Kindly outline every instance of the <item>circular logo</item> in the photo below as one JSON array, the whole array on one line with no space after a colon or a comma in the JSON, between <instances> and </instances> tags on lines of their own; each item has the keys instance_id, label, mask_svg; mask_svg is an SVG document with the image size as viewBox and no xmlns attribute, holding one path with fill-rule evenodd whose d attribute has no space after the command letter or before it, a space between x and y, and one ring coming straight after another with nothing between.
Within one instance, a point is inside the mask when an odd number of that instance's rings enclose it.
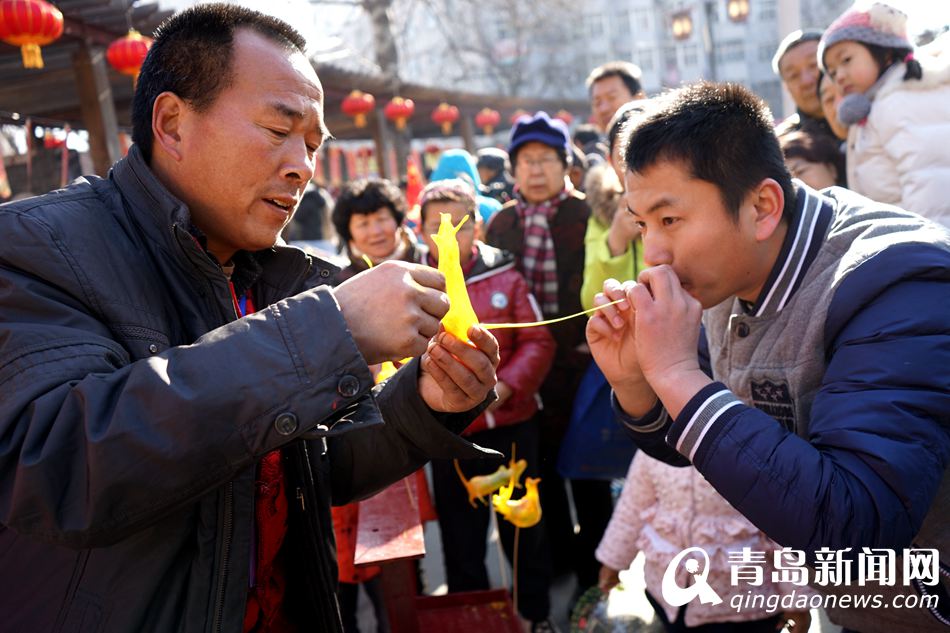
<instances>
[{"instance_id":1,"label":"circular logo","mask_svg":"<svg viewBox=\"0 0 950 633\"><path fill-rule=\"evenodd\" d=\"M707 581L710 564L709 556L704 549L697 547L690 547L678 554L669 564L662 579L661 590L663 598L670 606L678 607L686 604L698 596L702 604L719 604L723 601ZM687 572L694 577L694 584L688 587L680 587L676 580L676 573L682 560L690 553L698 553L704 564L701 573L699 567L699 563L695 558L691 558L686 561L684 566Z\"/></svg>"},{"instance_id":2,"label":"circular logo","mask_svg":"<svg viewBox=\"0 0 950 633\"><path fill-rule=\"evenodd\" d=\"M490 302L493 307L497 309L505 309L508 305L508 299L506 295L502 292L496 292L491 295Z\"/></svg>"}]
</instances>

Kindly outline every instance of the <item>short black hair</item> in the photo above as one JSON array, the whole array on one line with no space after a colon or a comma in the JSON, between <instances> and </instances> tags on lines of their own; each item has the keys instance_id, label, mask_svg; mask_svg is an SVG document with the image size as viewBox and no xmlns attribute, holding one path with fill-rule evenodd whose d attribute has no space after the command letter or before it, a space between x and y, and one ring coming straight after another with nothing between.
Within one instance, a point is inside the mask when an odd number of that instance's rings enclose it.
<instances>
[{"instance_id":1,"label":"short black hair","mask_svg":"<svg viewBox=\"0 0 950 633\"><path fill-rule=\"evenodd\" d=\"M609 154L612 155L615 147L617 146L620 133L626 123L634 113L644 113L646 101L641 99L627 102L620 107L614 114L609 122L607 127L608 147Z\"/></svg>"},{"instance_id":2,"label":"short black hair","mask_svg":"<svg viewBox=\"0 0 950 633\"><path fill-rule=\"evenodd\" d=\"M764 101L748 89L738 84L699 82L670 92L651 101L644 115L631 118L622 132L622 151L627 170L639 174L660 162L667 161L684 164L693 177L717 185L727 211L736 221L743 198L765 178L772 178L780 185L785 198L783 216L787 220L791 218L795 208L795 191L773 128L772 115Z\"/></svg>"},{"instance_id":3,"label":"short black hair","mask_svg":"<svg viewBox=\"0 0 950 633\"><path fill-rule=\"evenodd\" d=\"M582 147L586 147L590 144L595 143L601 140L601 135L597 127L593 124L588 123L584 123L577 126L572 137L572 141L576 144Z\"/></svg>"},{"instance_id":4,"label":"short black hair","mask_svg":"<svg viewBox=\"0 0 950 633\"><path fill-rule=\"evenodd\" d=\"M349 228L350 218L357 213L365 215L374 213L383 207L390 209L398 226L402 225L407 211L407 204L404 196L398 187L389 180L378 178L366 178L349 182L343 188L336 201L332 215L332 222L343 243L348 243L352 238Z\"/></svg>"},{"instance_id":5,"label":"short black hair","mask_svg":"<svg viewBox=\"0 0 950 633\"><path fill-rule=\"evenodd\" d=\"M814 133L802 130L787 132L778 139L786 159L799 158L811 163L826 164L832 165L836 170L836 175L840 178L845 172L845 156L840 150L840 144L835 137L825 134Z\"/></svg>"},{"instance_id":6,"label":"short black hair","mask_svg":"<svg viewBox=\"0 0 950 633\"><path fill-rule=\"evenodd\" d=\"M639 67L631 62L621 61L612 61L599 66L592 71L588 76L585 83L589 93L595 83L610 77L619 77L625 85L632 96L636 96L643 91L641 82L642 72Z\"/></svg>"},{"instance_id":7,"label":"short black hair","mask_svg":"<svg viewBox=\"0 0 950 633\"><path fill-rule=\"evenodd\" d=\"M288 24L276 18L237 5L213 3L196 5L183 11L163 22L156 31L154 41L144 61L138 78L132 106L132 140L138 146L146 161L150 161L152 150L152 117L155 100L163 92L173 92L199 112L209 108L218 96L233 80L231 61L235 31L240 28L248 28L289 49L304 53L307 41Z\"/></svg>"}]
</instances>

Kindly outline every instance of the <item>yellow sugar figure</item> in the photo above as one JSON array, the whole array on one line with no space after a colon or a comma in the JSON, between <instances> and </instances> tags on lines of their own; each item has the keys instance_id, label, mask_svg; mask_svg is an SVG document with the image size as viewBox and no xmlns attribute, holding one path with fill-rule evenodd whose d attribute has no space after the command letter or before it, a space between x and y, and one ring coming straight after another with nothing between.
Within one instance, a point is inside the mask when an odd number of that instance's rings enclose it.
<instances>
[{"instance_id":1,"label":"yellow sugar figure","mask_svg":"<svg viewBox=\"0 0 950 633\"><path fill-rule=\"evenodd\" d=\"M375 377L375 383L378 384L392 377L402 365L409 363L412 359L412 357L408 357L400 360L395 363L391 361L385 361L381 364L378 372Z\"/></svg>"},{"instance_id":2,"label":"yellow sugar figure","mask_svg":"<svg viewBox=\"0 0 950 633\"><path fill-rule=\"evenodd\" d=\"M507 486L502 486L498 494L494 495L492 500L495 510L516 527L527 528L534 526L541 520L542 512L539 498L538 485L542 481L538 478L527 477L525 483L526 492L524 496L512 502L511 497L514 488L513 481Z\"/></svg>"},{"instance_id":3,"label":"yellow sugar figure","mask_svg":"<svg viewBox=\"0 0 950 633\"><path fill-rule=\"evenodd\" d=\"M485 497L494 493L504 486L507 481L518 482L527 465L526 460L522 459L516 461L512 458L511 462L506 466L499 466L495 472L487 475L474 476L470 479L466 478L459 465L458 460L454 460L455 469L468 494L469 502L473 507L477 507L475 503L476 498L485 504Z\"/></svg>"},{"instance_id":4,"label":"yellow sugar figure","mask_svg":"<svg viewBox=\"0 0 950 633\"><path fill-rule=\"evenodd\" d=\"M442 320L444 329L463 341L469 342L468 332L471 327L478 324L478 319L472 307L468 294L460 262L460 255L456 234L460 227L470 218L466 216L458 225L453 227L450 214L442 213L439 230L432 238L437 246L439 258L438 269L446 278L446 290L450 303L450 309Z\"/></svg>"}]
</instances>

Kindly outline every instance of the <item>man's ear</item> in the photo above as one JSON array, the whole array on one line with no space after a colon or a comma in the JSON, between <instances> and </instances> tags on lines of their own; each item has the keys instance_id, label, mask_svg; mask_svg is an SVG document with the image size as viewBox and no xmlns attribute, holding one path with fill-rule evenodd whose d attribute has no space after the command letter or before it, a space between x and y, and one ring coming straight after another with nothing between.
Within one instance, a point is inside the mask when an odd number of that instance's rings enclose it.
<instances>
[{"instance_id":1,"label":"man's ear","mask_svg":"<svg viewBox=\"0 0 950 633\"><path fill-rule=\"evenodd\" d=\"M187 115L187 105L179 96L167 91L159 94L154 103L152 112L153 155L157 152L163 152L176 162L182 159L182 130L183 120Z\"/></svg>"},{"instance_id":2,"label":"man's ear","mask_svg":"<svg viewBox=\"0 0 950 633\"><path fill-rule=\"evenodd\" d=\"M752 206L754 209L755 237L757 241L766 241L773 235L782 220L784 205L784 193L778 182L771 178L766 178L750 193Z\"/></svg>"}]
</instances>

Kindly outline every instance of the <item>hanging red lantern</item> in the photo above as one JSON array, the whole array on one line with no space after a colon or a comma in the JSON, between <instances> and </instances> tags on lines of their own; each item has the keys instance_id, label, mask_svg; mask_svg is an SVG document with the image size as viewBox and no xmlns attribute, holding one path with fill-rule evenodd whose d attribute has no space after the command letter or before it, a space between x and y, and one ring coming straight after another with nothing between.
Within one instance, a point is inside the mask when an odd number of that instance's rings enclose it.
<instances>
[{"instance_id":1,"label":"hanging red lantern","mask_svg":"<svg viewBox=\"0 0 950 633\"><path fill-rule=\"evenodd\" d=\"M366 127L367 115L375 108L375 99L373 95L359 90L353 90L343 101L341 107L344 114L354 118L354 125L358 128Z\"/></svg>"},{"instance_id":2,"label":"hanging red lantern","mask_svg":"<svg viewBox=\"0 0 950 633\"><path fill-rule=\"evenodd\" d=\"M496 110L485 107L476 114L475 121L476 125L482 129L486 135L490 135L493 133L494 127L500 123L501 118L500 113Z\"/></svg>"},{"instance_id":3,"label":"hanging red lantern","mask_svg":"<svg viewBox=\"0 0 950 633\"><path fill-rule=\"evenodd\" d=\"M110 65L119 72L133 77L133 86L137 81L140 70L153 40L142 35L134 29L130 29L127 35L112 42L105 53Z\"/></svg>"},{"instance_id":4,"label":"hanging red lantern","mask_svg":"<svg viewBox=\"0 0 950 633\"><path fill-rule=\"evenodd\" d=\"M562 109L555 114L554 118L562 121L569 126L572 122L574 117L571 113L567 111Z\"/></svg>"},{"instance_id":5,"label":"hanging red lantern","mask_svg":"<svg viewBox=\"0 0 950 633\"><path fill-rule=\"evenodd\" d=\"M457 107L442 101L432 113L431 117L433 121L441 126L443 134L447 135L451 133L453 124L459 119L459 111Z\"/></svg>"},{"instance_id":6,"label":"hanging red lantern","mask_svg":"<svg viewBox=\"0 0 950 633\"><path fill-rule=\"evenodd\" d=\"M387 118L395 123L397 130L404 130L408 119L413 115L415 107L414 102L410 99L406 99L396 96L388 102L384 109L384 113Z\"/></svg>"},{"instance_id":7,"label":"hanging red lantern","mask_svg":"<svg viewBox=\"0 0 950 633\"><path fill-rule=\"evenodd\" d=\"M25 68L44 68L40 47L58 39L63 34L63 15L57 8L44 0L0 0L0 40L21 48L23 64Z\"/></svg>"},{"instance_id":8,"label":"hanging red lantern","mask_svg":"<svg viewBox=\"0 0 950 633\"><path fill-rule=\"evenodd\" d=\"M47 128L44 134L43 145L45 149L56 149L62 147L66 142L65 136L54 135L51 129Z\"/></svg>"},{"instance_id":9,"label":"hanging red lantern","mask_svg":"<svg viewBox=\"0 0 950 633\"><path fill-rule=\"evenodd\" d=\"M512 115L509 120L512 126L517 122L517 120L523 116L530 116L530 113L523 109L517 109Z\"/></svg>"}]
</instances>

